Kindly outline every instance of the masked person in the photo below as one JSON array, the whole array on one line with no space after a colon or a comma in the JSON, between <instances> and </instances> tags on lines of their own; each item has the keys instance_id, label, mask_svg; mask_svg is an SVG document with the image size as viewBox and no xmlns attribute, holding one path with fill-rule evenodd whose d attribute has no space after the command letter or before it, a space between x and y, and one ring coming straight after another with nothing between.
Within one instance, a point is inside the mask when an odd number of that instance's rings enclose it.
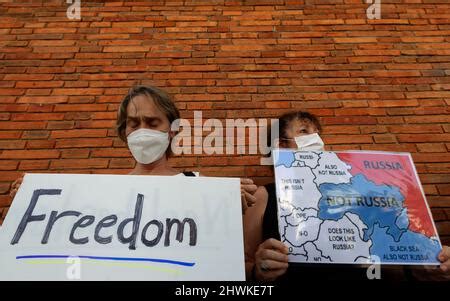
<instances>
[{"instance_id":1,"label":"masked person","mask_svg":"<svg viewBox=\"0 0 450 301\"><path fill-rule=\"evenodd\" d=\"M126 143L131 153L136 161L135 168L128 174L137 175L185 176L200 176L199 172L181 172L170 166L168 159L171 153L170 143L173 138L176 134L171 128L172 123L181 117L179 111L167 93L162 90L155 87L142 85L131 88L129 92L124 98L119 107L116 127L119 138ZM242 211L244 212L248 207L253 205L256 199L253 195L257 188L251 179L241 179L241 189ZM19 178L12 186L11 197L14 197L23 179Z\"/></svg>"},{"instance_id":2,"label":"masked person","mask_svg":"<svg viewBox=\"0 0 450 301\"><path fill-rule=\"evenodd\" d=\"M321 264L308 264L288 263L288 247L280 239L278 224L277 203L275 183L270 183L266 185L258 187L255 196L257 200L255 206L249 209L244 217L244 233L246 272L248 280L271 281L283 281L313 280L362 280L367 279L367 269L351 265ZM319 135L322 129L319 121L314 115L307 112L298 111L285 114L279 118L279 137L271 144L276 148L298 149L304 151L324 151L324 143ZM384 279L436 279L443 280L450 279L450 247L444 246L438 258L442 263L439 269L425 269L421 267L414 269L409 269L401 267L385 269L381 273Z\"/></svg>"}]
</instances>

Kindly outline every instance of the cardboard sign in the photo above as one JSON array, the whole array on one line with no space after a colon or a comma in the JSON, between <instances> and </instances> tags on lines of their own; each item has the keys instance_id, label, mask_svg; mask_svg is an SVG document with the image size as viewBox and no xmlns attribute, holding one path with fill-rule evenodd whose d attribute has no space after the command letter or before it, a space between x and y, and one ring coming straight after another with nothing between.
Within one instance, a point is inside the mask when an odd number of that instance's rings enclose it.
<instances>
[{"instance_id":1,"label":"cardboard sign","mask_svg":"<svg viewBox=\"0 0 450 301\"><path fill-rule=\"evenodd\" d=\"M241 201L239 179L203 177L46 174L27 174L13 202L0 231L0 280L223 280L245 280Z\"/></svg>"}]
</instances>

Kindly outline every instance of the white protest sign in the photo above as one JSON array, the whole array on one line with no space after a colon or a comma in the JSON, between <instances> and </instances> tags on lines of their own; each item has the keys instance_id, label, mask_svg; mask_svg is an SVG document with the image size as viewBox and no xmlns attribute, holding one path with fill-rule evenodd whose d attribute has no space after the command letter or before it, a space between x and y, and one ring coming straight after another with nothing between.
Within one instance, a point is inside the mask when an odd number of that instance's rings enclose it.
<instances>
[{"instance_id":1,"label":"white protest sign","mask_svg":"<svg viewBox=\"0 0 450 301\"><path fill-rule=\"evenodd\" d=\"M242 220L239 179L223 178L168 176L80 175L58 174L27 174L13 202L0 231L0 280L199 280L245 280Z\"/></svg>"}]
</instances>

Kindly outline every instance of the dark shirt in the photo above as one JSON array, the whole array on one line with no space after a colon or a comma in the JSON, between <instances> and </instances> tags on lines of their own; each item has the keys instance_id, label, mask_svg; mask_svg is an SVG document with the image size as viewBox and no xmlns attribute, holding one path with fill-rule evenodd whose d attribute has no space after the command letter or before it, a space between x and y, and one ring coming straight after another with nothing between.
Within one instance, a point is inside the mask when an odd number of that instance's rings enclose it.
<instances>
[{"instance_id":1,"label":"dark shirt","mask_svg":"<svg viewBox=\"0 0 450 301\"><path fill-rule=\"evenodd\" d=\"M317 263L313 264L301 263L290 263L287 272L277 280L281 282L288 282L302 280L314 281L315 280L338 280L342 281L351 280L368 280L367 275L367 267L362 267L358 265L332 264L323 264ZM271 237L281 241L278 226L277 201L275 183L264 185L268 193L268 200L263 219L263 242ZM409 274L405 275L402 267L384 267L381 270L381 279L392 279L392 277L397 280L406 280L409 278Z\"/></svg>"}]
</instances>

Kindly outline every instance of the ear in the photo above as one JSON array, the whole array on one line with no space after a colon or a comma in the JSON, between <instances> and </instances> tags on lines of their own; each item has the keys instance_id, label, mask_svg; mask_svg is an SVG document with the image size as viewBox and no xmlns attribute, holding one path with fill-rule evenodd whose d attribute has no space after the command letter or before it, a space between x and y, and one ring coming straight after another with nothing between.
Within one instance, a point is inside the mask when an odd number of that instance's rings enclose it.
<instances>
[{"instance_id":1,"label":"ear","mask_svg":"<svg viewBox=\"0 0 450 301\"><path fill-rule=\"evenodd\" d=\"M176 136L178 132L174 131L169 131L169 137L171 141L175 136Z\"/></svg>"}]
</instances>

